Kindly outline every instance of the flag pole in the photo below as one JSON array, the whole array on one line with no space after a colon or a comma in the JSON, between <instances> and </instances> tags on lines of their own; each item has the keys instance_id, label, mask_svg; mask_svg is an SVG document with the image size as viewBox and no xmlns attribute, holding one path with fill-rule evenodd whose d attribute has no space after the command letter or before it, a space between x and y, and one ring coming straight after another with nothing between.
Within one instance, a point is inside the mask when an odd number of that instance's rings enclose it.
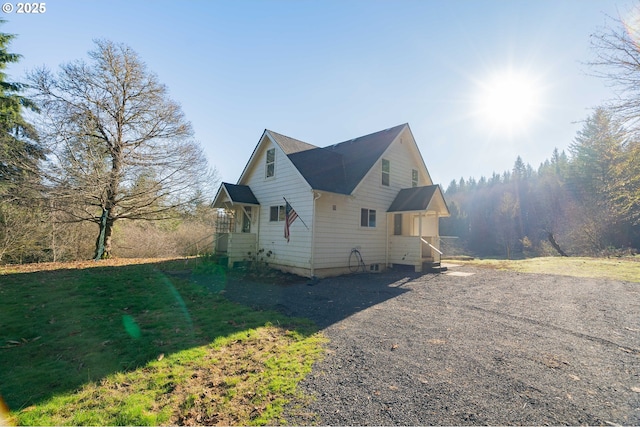
<instances>
[{"instance_id":1,"label":"flag pole","mask_svg":"<svg viewBox=\"0 0 640 427\"><path fill-rule=\"evenodd\" d=\"M298 220L299 218L302 223L303 223L307 230L309 230L309 228L302 218L298 215ZM283 195L283 200L284 198L285 202L291 206L292 206L287 200Z\"/></svg>"}]
</instances>

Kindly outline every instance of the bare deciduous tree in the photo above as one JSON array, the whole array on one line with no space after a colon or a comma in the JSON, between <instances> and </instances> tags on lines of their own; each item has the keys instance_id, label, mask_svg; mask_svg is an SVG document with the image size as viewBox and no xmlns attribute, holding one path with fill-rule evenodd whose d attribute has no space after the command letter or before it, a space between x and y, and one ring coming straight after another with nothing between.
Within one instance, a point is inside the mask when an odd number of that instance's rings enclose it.
<instances>
[{"instance_id":1,"label":"bare deciduous tree","mask_svg":"<svg viewBox=\"0 0 640 427\"><path fill-rule=\"evenodd\" d=\"M192 138L192 129L178 104L169 98L167 89L128 46L107 41L96 41L96 49L89 52L90 62L79 61L62 65L57 74L43 68L30 73L28 77L33 90L33 97L41 111L39 124L43 141L48 144L50 155L45 170L45 179L51 195L66 213L76 220L90 221L100 225L95 258L109 256L114 222L121 219L154 220L167 218L178 210L198 201L213 177L201 148Z\"/></svg>"},{"instance_id":2,"label":"bare deciduous tree","mask_svg":"<svg viewBox=\"0 0 640 427\"><path fill-rule=\"evenodd\" d=\"M638 176L640 169L639 163L640 153L640 5L636 3L624 16L609 19L607 26L591 36L591 44L596 56L595 60L590 63L596 75L607 81L616 93L616 98L610 102L611 109L624 124L625 128L633 135L622 148L623 155L617 169L618 175L612 189L620 211L633 221L636 225L640 224L640 180Z\"/></svg>"},{"instance_id":3,"label":"bare deciduous tree","mask_svg":"<svg viewBox=\"0 0 640 427\"><path fill-rule=\"evenodd\" d=\"M616 98L611 101L611 108L624 122L631 122L636 125L640 123L640 52L638 48L640 41L640 6L635 5L633 9L628 11L626 17L608 17L606 26L591 35L591 46L596 58L589 63L595 75L602 78L609 83L616 93Z\"/></svg>"}]
</instances>

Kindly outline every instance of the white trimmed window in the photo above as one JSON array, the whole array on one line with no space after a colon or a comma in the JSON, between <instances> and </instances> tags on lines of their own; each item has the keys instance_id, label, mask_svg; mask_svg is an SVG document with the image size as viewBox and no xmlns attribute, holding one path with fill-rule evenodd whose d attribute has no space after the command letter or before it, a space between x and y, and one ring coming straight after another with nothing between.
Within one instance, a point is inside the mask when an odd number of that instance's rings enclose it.
<instances>
[{"instance_id":1,"label":"white trimmed window","mask_svg":"<svg viewBox=\"0 0 640 427\"><path fill-rule=\"evenodd\" d=\"M376 210L362 208L361 211L361 227L375 227L376 225Z\"/></svg>"},{"instance_id":2,"label":"white trimmed window","mask_svg":"<svg viewBox=\"0 0 640 427\"><path fill-rule=\"evenodd\" d=\"M283 221L285 220L286 211L285 213L285 206L271 206L270 209L270 222L274 222Z\"/></svg>"},{"instance_id":3,"label":"white trimmed window","mask_svg":"<svg viewBox=\"0 0 640 427\"><path fill-rule=\"evenodd\" d=\"M412 187L417 187L418 185L419 178L418 177L418 171L414 169L412 169L412 176L411 174L412 180Z\"/></svg>"},{"instance_id":4,"label":"white trimmed window","mask_svg":"<svg viewBox=\"0 0 640 427\"><path fill-rule=\"evenodd\" d=\"M385 159L382 159L382 185L385 186L389 186L390 184L390 161Z\"/></svg>"},{"instance_id":5,"label":"white trimmed window","mask_svg":"<svg viewBox=\"0 0 640 427\"><path fill-rule=\"evenodd\" d=\"M266 171L266 178L273 177L275 174L275 148L272 148L267 150L266 155L266 165L265 163Z\"/></svg>"}]
</instances>

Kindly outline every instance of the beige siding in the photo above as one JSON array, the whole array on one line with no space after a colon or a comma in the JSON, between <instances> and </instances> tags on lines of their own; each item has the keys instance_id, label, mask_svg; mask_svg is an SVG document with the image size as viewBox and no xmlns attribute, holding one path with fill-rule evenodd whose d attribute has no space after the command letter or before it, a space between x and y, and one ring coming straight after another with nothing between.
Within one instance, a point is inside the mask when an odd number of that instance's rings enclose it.
<instances>
[{"instance_id":1,"label":"beige siding","mask_svg":"<svg viewBox=\"0 0 640 427\"><path fill-rule=\"evenodd\" d=\"M424 186L433 184L429 176L420 153L417 147L416 143L408 129L405 129L397 138L382 157L390 161L391 175L391 179L389 188L395 189L397 194L400 189L412 187L412 170L418 170L418 186ZM381 161L369 172L369 175L373 174L378 176L381 184Z\"/></svg>"},{"instance_id":2,"label":"beige siding","mask_svg":"<svg viewBox=\"0 0 640 427\"><path fill-rule=\"evenodd\" d=\"M249 185L260 203L258 223L259 233L258 250L272 251L270 264L302 268L310 268L311 248L311 230L313 211L313 195L309 186L278 145L271 142L266 135L266 140L261 142L259 149L255 154L255 160L250 168L246 171L240 184ZM281 206L285 204L284 195L300 217L291 226L289 244L284 237L284 221L273 222L269 221L270 206ZM266 179L266 151L271 148L275 148L275 176ZM308 225L310 229L306 228L301 219Z\"/></svg>"},{"instance_id":3,"label":"beige siding","mask_svg":"<svg viewBox=\"0 0 640 427\"><path fill-rule=\"evenodd\" d=\"M418 238L411 236L390 236L389 245L389 263L393 264L412 265L418 265L422 262L421 249L421 242Z\"/></svg>"},{"instance_id":4,"label":"beige siding","mask_svg":"<svg viewBox=\"0 0 640 427\"><path fill-rule=\"evenodd\" d=\"M398 136L357 187L352 196L347 196L325 193L316 201L315 267L319 269L326 268L348 267L351 250L355 247L359 250L366 265L375 264L384 264L388 262L386 249L393 234L393 221L388 219L387 211L399 191L412 186L412 169L419 170L419 186L432 184L426 169L409 131L405 130ZM401 256L409 250L411 259L407 264L417 263L420 256L420 245L414 238L395 242L393 249ZM376 210L376 227L361 227L360 222L361 208ZM390 186L382 185L382 159L390 160ZM407 218L403 218L403 227L412 227ZM410 245L405 248L399 247L400 243Z\"/></svg>"},{"instance_id":5,"label":"beige siding","mask_svg":"<svg viewBox=\"0 0 640 427\"><path fill-rule=\"evenodd\" d=\"M245 261L250 259L249 253L255 254L256 240L256 235L252 233L228 233L228 241L227 254L229 258L229 265L233 267L233 263L241 261Z\"/></svg>"},{"instance_id":6,"label":"beige siding","mask_svg":"<svg viewBox=\"0 0 640 427\"><path fill-rule=\"evenodd\" d=\"M360 252L366 265L385 262L386 226L386 213L382 206L368 202L364 203L356 198L328 193L324 193L316 202L315 261L315 267L320 269L325 268L348 267L351 250L357 248ZM376 227L360 227L360 216L361 208L376 209Z\"/></svg>"},{"instance_id":7,"label":"beige siding","mask_svg":"<svg viewBox=\"0 0 640 427\"><path fill-rule=\"evenodd\" d=\"M438 220L437 216L433 213L429 212L428 214L419 215L422 223L421 228L420 227L419 219L418 215L412 215L412 219L411 236L420 236L420 230L422 236L438 236Z\"/></svg>"}]
</instances>

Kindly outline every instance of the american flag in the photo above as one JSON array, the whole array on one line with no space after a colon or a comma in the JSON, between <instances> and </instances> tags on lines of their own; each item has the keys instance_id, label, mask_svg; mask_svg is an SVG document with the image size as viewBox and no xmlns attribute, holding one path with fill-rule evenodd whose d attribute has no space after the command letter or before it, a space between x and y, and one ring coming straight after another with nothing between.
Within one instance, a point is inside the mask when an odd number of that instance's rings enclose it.
<instances>
[{"instance_id":1,"label":"american flag","mask_svg":"<svg viewBox=\"0 0 640 427\"><path fill-rule=\"evenodd\" d=\"M296 212L288 202L286 202L285 211L285 221L284 236L289 243L290 237L290 225L298 218L298 214Z\"/></svg>"}]
</instances>

